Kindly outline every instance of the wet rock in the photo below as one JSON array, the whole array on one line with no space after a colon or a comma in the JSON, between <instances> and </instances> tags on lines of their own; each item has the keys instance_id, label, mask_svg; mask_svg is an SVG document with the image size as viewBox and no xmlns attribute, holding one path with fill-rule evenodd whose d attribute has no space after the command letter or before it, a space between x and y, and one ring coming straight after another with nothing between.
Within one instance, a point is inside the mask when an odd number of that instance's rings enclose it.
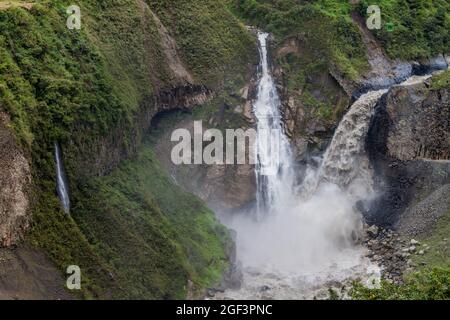
<instances>
[{"instance_id":1,"label":"wet rock","mask_svg":"<svg viewBox=\"0 0 450 320\"><path fill-rule=\"evenodd\" d=\"M367 233L372 237L376 237L378 235L379 231L378 227L376 225L372 225L371 227L367 229Z\"/></svg>"},{"instance_id":2,"label":"wet rock","mask_svg":"<svg viewBox=\"0 0 450 320\"><path fill-rule=\"evenodd\" d=\"M260 287L259 290L261 292L265 292L271 290L271 288L269 286L265 285L264 285Z\"/></svg>"},{"instance_id":3,"label":"wet rock","mask_svg":"<svg viewBox=\"0 0 450 320\"><path fill-rule=\"evenodd\" d=\"M392 87L388 92L379 102L368 135L366 145L371 163L378 177L374 187L383 190L383 195L375 201L367 214L369 223L383 224L393 226L402 235L406 237L417 237L433 229L437 218L448 212L450 202L441 200L448 198L450 194L450 151L448 144L450 133L448 122L450 111L450 88L443 88L439 90L430 90L428 82Z\"/></svg>"}]
</instances>

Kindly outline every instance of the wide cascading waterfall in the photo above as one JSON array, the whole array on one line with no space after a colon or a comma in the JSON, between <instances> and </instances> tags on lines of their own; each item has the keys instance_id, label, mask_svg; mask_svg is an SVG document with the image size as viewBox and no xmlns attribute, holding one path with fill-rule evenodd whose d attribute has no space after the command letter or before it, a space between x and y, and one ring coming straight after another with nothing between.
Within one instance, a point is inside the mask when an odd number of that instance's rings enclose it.
<instances>
[{"instance_id":1,"label":"wide cascading waterfall","mask_svg":"<svg viewBox=\"0 0 450 320\"><path fill-rule=\"evenodd\" d=\"M375 106L379 100L389 89L381 89L383 90L371 91L363 95L352 105L350 109L345 115L338 126L331 142L324 155L321 166L316 177L316 184L324 180L332 183L347 191L352 197L354 201L363 200L369 200L374 196L373 183L373 171L365 151L365 139L367 135ZM432 75L426 75L424 76L413 76L398 85L405 86L412 85L423 82Z\"/></svg>"},{"instance_id":2,"label":"wide cascading waterfall","mask_svg":"<svg viewBox=\"0 0 450 320\"><path fill-rule=\"evenodd\" d=\"M257 162L255 166L255 171L257 182L257 211L260 217L265 213L269 213L273 212L283 204L287 204L292 194L293 183L292 160L290 145L281 123L280 106L280 100L272 77L269 71L269 65L267 55L267 33L259 33L258 38L260 45L259 49L260 55L260 70L261 74L258 89L257 99L253 109L257 122L257 129L255 149Z\"/></svg>"},{"instance_id":3,"label":"wide cascading waterfall","mask_svg":"<svg viewBox=\"0 0 450 320\"><path fill-rule=\"evenodd\" d=\"M319 171L319 181L322 179L344 188L351 188L350 193L357 198L362 198L367 196L373 194L372 184L373 178L368 157L365 152L365 140L369 127L374 107L383 94L388 90L378 90L369 92L361 96L352 106L341 121L334 135L330 145L325 152L321 167Z\"/></svg>"},{"instance_id":4,"label":"wide cascading waterfall","mask_svg":"<svg viewBox=\"0 0 450 320\"><path fill-rule=\"evenodd\" d=\"M67 181L66 183L65 173L62 161L61 152L59 145L56 141L54 145L55 151L56 172L57 184L57 193L59 197L62 207L65 213L70 214L70 200L68 190Z\"/></svg>"}]
</instances>

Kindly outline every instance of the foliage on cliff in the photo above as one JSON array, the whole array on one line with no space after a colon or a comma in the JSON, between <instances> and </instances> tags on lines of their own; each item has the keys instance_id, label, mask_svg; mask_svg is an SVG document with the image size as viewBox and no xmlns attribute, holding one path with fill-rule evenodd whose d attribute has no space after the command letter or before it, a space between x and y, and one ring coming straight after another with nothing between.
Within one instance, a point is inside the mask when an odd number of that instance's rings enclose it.
<instances>
[{"instance_id":1,"label":"foliage on cliff","mask_svg":"<svg viewBox=\"0 0 450 320\"><path fill-rule=\"evenodd\" d=\"M256 47L256 39L251 33L242 31L246 28L237 19L237 18L225 9L223 0L216 1L208 0L145 0L166 26L170 27L183 55L185 63L198 79L212 86L223 85L226 81L235 79L248 71L249 62L256 65L258 57Z\"/></svg>"},{"instance_id":2,"label":"foliage on cliff","mask_svg":"<svg viewBox=\"0 0 450 320\"><path fill-rule=\"evenodd\" d=\"M364 300L446 300L450 299L450 268L434 268L419 272L409 276L406 280L405 284L401 285L392 284L383 281L380 289L369 289L360 284L355 284L350 293L353 299Z\"/></svg>"},{"instance_id":3,"label":"foliage on cliff","mask_svg":"<svg viewBox=\"0 0 450 320\"><path fill-rule=\"evenodd\" d=\"M93 146L101 146L113 132L121 134L113 147L122 151L123 157L132 155L139 146L142 135L137 135L136 123L143 108L152 108L152 102L159 91L173 86L160 34L150 9L154 9L178 43L181 59L198 83L220 90L222 77L241 82L254 50L254 41L241 24L227 11L222 3L214 0L197 0L170 5L164 1L119 0L109 1L84 0L76 2L81 8L82 30L69 30L66 26L66 8L73 2L59 0L39 3L27 8L11 7L0 10L0 107L11 116L13 130L33 164L34 195L33 225L27 241L43 249L62 271L69 265L76 264L82 268L82 297L116 297L179 298L185 296L189 279L197 290L218 280L224 261L225 232L218 226L211 213L194 197L183 193L163 174L146 146L145 153L125 163L110 175L99 179L85 174L81 180L74 163L79 155L85 155L93 164L97 161ZM73 208L70 217L62 213L55 191L55 170L53 145L56 140L61 143L70 183ZM138 177L131 169L143 173ZM137 274L141 268L146 274Z\"/></svg>"},{"instance_id":4,"label":"foliage on cliff","mask_svg":"<svg viewBox=\"0 0 450 320\"><path fill-rule=\"evenodd\" d=\"M74 218L100 257L106 261L112 270L112 281L120 285L120 293L114 293L115 297L139 299L185 299L188 290L193 294L201 294L200 289L220 281L221 275L228 263L224 247L230 241L226 231L199 199L176 186L157 161L149 144L145 144L136 157L122 162L120 166L108 176L94 179L77 194ZM193 285L190 289L188 285L190 280Z\"/></svg>"},{"instance_id":5,"label":"foliage on cliff","mask_svg":"<svg viewBox=\"0 0 450 320\"><path fill-rule=\"evenodd\" d=\"M345 74L350 78L357 78L367 67L365 55L365 50L356 26L352 22L350 16L341 13L341 6L347 8L350 4L334 4L339 10L335 11L323 9L329 3L335 3L325 1L307 2L291 0L273 1L247 0L235 0L229 2L233 12L248 21L274 34L280 41L291 36L298 36L304 39L310 49L314 51L318 59L328 64L333 63Z\"/></svg>"},{"instance_id":6,"label":"foliage on cliff","mask_svg":"<svg viewBox=\"0 0 450 320\"><path fill-rule=\"evenodd\" d=\"M391 58L408 60L413 59L429 58L441 53L448 53L450 50L450 2L445 0L362 0L358 8L361 14L365 17L368 5L379 5L381 11L382 21L382 29L373 31Z\"/></svg>"},{"instance_id":7,"label":"foliage on cliff","mask_svg":"<svg viewBox=\"0 0 450 320\"><path fill-rule=\"evenodd\" d=\"M448 88L450 87L450 70L446 70L438 75L434 76L431 81L431 87L433 90L437 90L441 89Z\"/></svg>"}]
</instances>

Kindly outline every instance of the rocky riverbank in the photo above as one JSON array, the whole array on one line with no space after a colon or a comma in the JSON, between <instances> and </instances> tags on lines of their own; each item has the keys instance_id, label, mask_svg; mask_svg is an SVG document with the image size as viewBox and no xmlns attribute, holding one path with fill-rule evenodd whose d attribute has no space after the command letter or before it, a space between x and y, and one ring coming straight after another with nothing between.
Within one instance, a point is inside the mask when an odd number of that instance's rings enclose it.
<instances>
[{"instance_id":1,"label":"rocky riverbank","mask_svg":"<svg viewBox=\"0 0 450 320\"><path fill-rule=\"evenodd\" d=\"M373 263L378 264L381 268L381 275L384 280L398 284L402 284L404 280L404 274L413 272L418 265L414 262L413 257L416 255L423 255L431 249L428 244L422 244L419 240L403 237L393 230L383 229L374 225L366 229L366 236L364 243L369 250L367 256Z\"/></svg>"}]
</instances>

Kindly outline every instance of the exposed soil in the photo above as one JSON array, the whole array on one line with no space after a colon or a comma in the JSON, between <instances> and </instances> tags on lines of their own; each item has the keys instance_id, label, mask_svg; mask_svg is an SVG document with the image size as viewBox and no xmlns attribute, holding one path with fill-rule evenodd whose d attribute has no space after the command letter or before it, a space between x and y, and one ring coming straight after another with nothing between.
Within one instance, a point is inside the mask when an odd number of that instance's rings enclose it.
<instances>
[{"instance_id":1,"label":"exposed soil","mask_svg":"<svg viewBox=\"0 0 450 320\"><path fill-rule=\"evenodd\" d=\"M73 299L72 295L65 289L65 282L60 273L46 257L43 253L25 246L21 246L14 248L6 248L0 249L0 299L3 300L42 300Z\"/></svg>"},{"instance_id":2,"label":"exposed soil","mask_svg":"<svg viewBox=\"0 0 450 320\"><path fill-rule=\"evenodd\" d=\"M34 3L27 2L9 1L0 1L0 10L4 10L8 9L12 7L21 7L29 10L33 7Z\"/></svg>"}]
</instances>

